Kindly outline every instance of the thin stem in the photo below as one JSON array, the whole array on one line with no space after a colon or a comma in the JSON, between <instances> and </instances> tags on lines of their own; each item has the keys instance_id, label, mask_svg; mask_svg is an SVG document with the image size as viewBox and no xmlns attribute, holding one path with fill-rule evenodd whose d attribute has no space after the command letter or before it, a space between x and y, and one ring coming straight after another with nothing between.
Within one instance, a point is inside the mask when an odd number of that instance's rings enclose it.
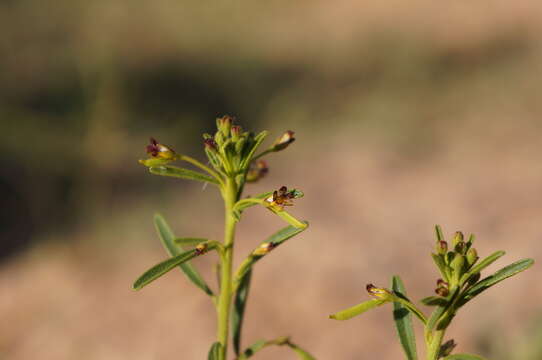
<instances>
[{"instance_id":1,"label":"thin stem","mask_svg":"<svg viewBox=\"0 0 542 360\"><path fill-rule=\"evenodd\" d=\"M432 334L431 338L427 344L427 360L438 360L440 350L443 338L445 333L445 329L441 329L443 330L437 330Z\"/></svg>"},{"instance_id":2,"label":"thin stem","mask_svg":"<svg viewBox=\"0 0 542 360\"><path fill-rule=\"evenodd\" d=\"M189 156L183 155L179 155L179 160L188 162L189 163L205 171L209 174L216 178L219 182L220 184L224 185L224 183L222 177L216 172L207 166L203 164L197 160Z\"/></svg>"},{"instance_id":3,"label":"thin stem","mask_svg":"<svg viewBox=\"0 0 542 360\"><path fill-rule=\"evenodd\" d=\"M271 147L270 149L268 149L257 155L252 158L251 161L254 161L274 151L272 149Z\"/></svg>"},{"instance_id":4,"label":"thin stem","mask_svg":"<svg viewBox=\"0 0 542 360\"><path fill-rule=\"evenodd\" d=\"M225 227L224 250L221 254L221 282L220 295L218 303L218 326L217 339L222 345L222 351L220 355L220 360L225 360L228 346L229 328L229 323L233 291L232 282L232 268L233 250L235 231L235 226L236 222L233 216L233 209L237 199L237 187L234 179L227 178L223 194L225 205Z\"/></svg>"}]
</instances>

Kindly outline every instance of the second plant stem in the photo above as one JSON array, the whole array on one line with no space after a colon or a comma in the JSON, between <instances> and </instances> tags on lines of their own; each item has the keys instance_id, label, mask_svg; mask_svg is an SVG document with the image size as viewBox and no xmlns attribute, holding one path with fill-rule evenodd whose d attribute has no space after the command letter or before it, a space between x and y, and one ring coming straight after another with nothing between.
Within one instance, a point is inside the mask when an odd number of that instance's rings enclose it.
<instances>
[{"instance_id":1,"label":"second plant stem","mask_svg":"<svg viewBox=\"0 0 542 360\"><path fill-rule=\"evenodd\" d=\"M232 296L232 265L234 245L234 241L236 221L233 215L233 208L238 198L237 185L233 179L228 178L223 188L223 196L225 204L225 222L224 249L221 255L220 293L217 310L218 322L218 326L217 341L221 343L221 347L220 360L226 360L229 336L229 324Z\"/></svg>"}]
</instances>

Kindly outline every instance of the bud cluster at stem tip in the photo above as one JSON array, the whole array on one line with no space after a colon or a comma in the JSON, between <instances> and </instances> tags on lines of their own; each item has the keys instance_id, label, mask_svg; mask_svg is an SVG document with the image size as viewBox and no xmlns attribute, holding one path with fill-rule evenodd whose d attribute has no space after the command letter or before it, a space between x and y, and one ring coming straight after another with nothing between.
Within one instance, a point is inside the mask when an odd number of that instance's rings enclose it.
<instances>
[{"instance_id":1,"label":"bud cluster at stem tip","mask_svg":"<svg viewBox=\"0 0 542 360\"><path fill-rule=\"evenodd\" d=\"M465 237L461 231L455 232L451 240L450 246L443 238L441 229L437 225L437 238L435 246L435 254L436 260L444 279L439 279L435 291L439 295L445 297L449 295L450 291L462 285L462 276L472 268L478 260L478 256L475 248L473 246L474 236L471 235L468 241L465 241Z\"/></svg>"}]
</instances>

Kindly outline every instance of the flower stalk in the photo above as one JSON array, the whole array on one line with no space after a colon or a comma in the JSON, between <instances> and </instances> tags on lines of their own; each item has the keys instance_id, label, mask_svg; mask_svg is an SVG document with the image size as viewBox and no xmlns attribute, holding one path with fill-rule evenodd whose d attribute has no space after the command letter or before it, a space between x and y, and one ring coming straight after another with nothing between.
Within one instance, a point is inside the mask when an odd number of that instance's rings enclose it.
<instances>
[{"instance_id":1,"label":"flower stalk","mask_svg":"<svg viewBox=\"0 0 542 360\"><path fill-rule=\"evenodd\" d=\"M284 186L277 190L268 192L254 197L242 199L242 194L246 183L261 180L268 172L267 161L257 160L265 151L256 158L255 152L268 134L264 131L257 135L243 131L241 127L234 124L234 119L228 116L217 119L217 131L214 135L203 134L204 151L208 158L210 166L205 165L201 162L189 156L177 153L170 147L162 144L152 138L146 150L151 158L138 161L149 169L151 174L194 180L213 184L217 186L222 196L224 204L224 238L222 242L211 241L201 237L176 237L160 215L155 218L157 229L165 248L172 257L156 265L142 275L134 284L134 289L138 290L178 266L191 281L211 297L216 310L217 325L216 340L211 346L208 357L211 360L226 360L232 344L238 359L245 358L256 349L254 345L241 353L241 334L244 312L253 269L256 262L277 246L307 228L307 222L301 221L283 210L283 206L293 206L293 200L301 197L303 193L297 189L289 190ZM241 220L242 214L247 208L259 205L267 208L290 224L267 239L243 261L234 276L233 263L237 223ZM218 294L214 292L189 261L204 255L215 249L218 255L218 262L215 266L218 272ZM290 342L288 337L283 337L281 341L274 340L265 342L265 346L274 345L287 345L302 359L315 359L304 350ZM268 153L283 150L294 141L293 132L288 131L270 147ZM199 171L172 166L175 161L187 162ZM183 246L195 247L186 251ZM271 202L265 201L271 196Z\"/></svg>"}]
</instances>

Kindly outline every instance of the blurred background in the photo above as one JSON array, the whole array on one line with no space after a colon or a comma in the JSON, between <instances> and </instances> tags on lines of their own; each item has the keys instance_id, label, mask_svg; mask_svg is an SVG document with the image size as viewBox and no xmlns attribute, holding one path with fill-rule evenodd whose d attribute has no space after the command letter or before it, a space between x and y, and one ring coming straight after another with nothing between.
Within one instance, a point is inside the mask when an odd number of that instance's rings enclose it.
<instances>
[{"instance_id":1,"label":"blurred background","mask_svg":"<svg viewBox=\"0 0 542 360\"><path fill-rule=\"evenodd\" d=\"M441 224L449 237L457 230L478 235L476 247L481 257L501 248L508 253L491 271L525 256L541 260L542 132L542 4L536 0L463 2L405 1L222 2L211 5L195 1L58 1L20 0L0 3L0 131L2 204L0 220L0 359L203 359L215 334L215 318L210 301L175 270L137 294L130 285L144 270L166 257L154 232L152 214L161 211L179 236L222 237L222 201L212 187L150 175L138 162L150 135L179 151L203 160L202 133L213 129L216 116L235 115L241 125L254 131L271 130L271 141L285 130L294 130L298 139L287 151L269 157L270 175L247 190L253 194L286 185L302 189L306 195L291 212L310 221L311 228L258 264L246 317L244 344L288 334L320 359L402 359L389 309L381 308L346 323L328 320L327 315L366 299L365 284L388 286L391 274L401 274L411 297L417 300L432 293L438 276L428 254L433 249L433 224ZM492 289L461 311L450 331L461 352L479 353L493 360L533 360L542 358L542 287L537 266ZM239 227L237 261L284 223L263 208L247 212ZM281 347L260 352L258 359L295 359L294 354ZM194 262L211 282L211 255Z\"/></svg>"}]
</instances>

